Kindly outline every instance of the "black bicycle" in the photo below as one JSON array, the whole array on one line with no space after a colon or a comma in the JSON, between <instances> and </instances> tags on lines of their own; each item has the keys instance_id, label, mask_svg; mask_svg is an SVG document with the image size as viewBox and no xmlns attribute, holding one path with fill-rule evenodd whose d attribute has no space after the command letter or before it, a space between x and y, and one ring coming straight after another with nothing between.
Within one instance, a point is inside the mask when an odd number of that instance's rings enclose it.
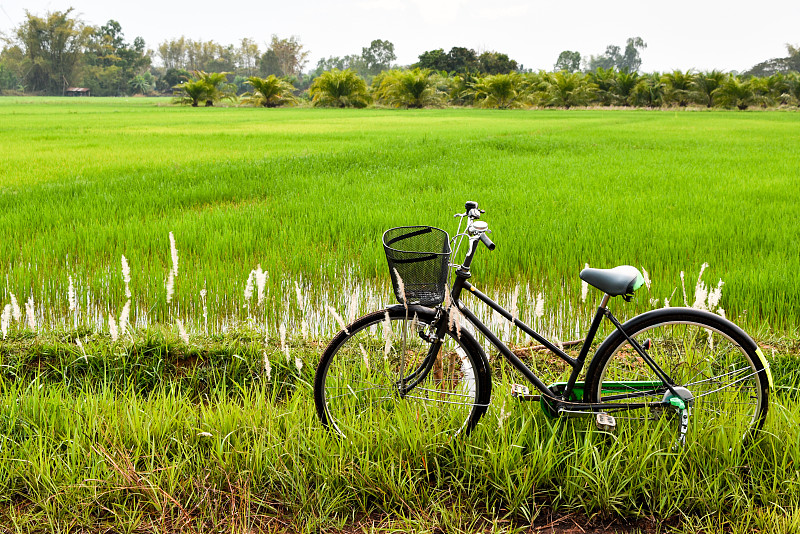
<instances>
[{"instance_id":1,"label":"black bicycle","mask_svg":"<svg viewBox=\"0 0 800 534\"><path fill-rule=\"evenodd\" d=\"M766 417L772 380L767 361L757 344L739 327L716 314L691 308L665 308L643 313L621 324L608 308L610 298L620 296L629 301L644 282L639 270L628 265L605 269L585 268L579 278L605 293L578 353L569 355L470 284L470 266L481 242L489 251L495 248L476 202L467 202L453 242L444 230L427 226L401 227L385 231L383 241L395 294L400 304L362 316L337 334L324 351L315 374L314 393L316 408L323 425L344 436L385 431L468 434L487 411L492 395L492 371L484 351L472 332L480 332L539 393L531 396L527 386L512 385L512 394L521 399L538 401L549 416L592 414L601 428L612 429L620 418L648 421L674 432L682 444L691 432L711 432L731 444L761 427ZM478 298L567 364L566 381L547 385L461 301L465 293ZM595 350L582 381L578 381L602 321L609 320L615 329ZM469 244L462 264L451 264L463 240ZM454 269L454 281L448 293L450 268ZM451 243L456 242L456 252L451 254Z\"/></svg>"}]
</instances>

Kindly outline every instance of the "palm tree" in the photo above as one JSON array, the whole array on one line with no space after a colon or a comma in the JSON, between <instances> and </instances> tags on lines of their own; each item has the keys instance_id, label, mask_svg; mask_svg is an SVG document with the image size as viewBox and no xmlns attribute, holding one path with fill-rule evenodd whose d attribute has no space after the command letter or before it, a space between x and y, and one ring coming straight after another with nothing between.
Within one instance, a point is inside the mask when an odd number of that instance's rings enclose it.
<instances>
[{"instance_id":1,"label":"palm tree","mask_svg":"<svg viewBox=\"0 0 800 534\"><path fill-rule=\"evenodd\" d=\"M750 82L742 82L737 76L730 76L715 90L714 95L718 105L725 107L736 107L740 110L745 110L751 105L755 103L753 91Z\"/></svg>"},{"instance_id":2,"label":"palm tree","mask_svg":"<svg viewBox=\"0 0 800 534\"><path fill-rule=\"evenodd\" d=\"M213 106L215 102L223 100L232 100L236 99L235 86L227 82L227 72L217 72L208 73L201 71L195 71L195 76L205 83L207 87L206 102L207 107Z\"/></svg>"},{"instance_id":3,"label":"palm tree","mask_svg":"<svg viewBox=\"0 0 800 534\"><path fill-rule=\"evenodd\" d=\"M183 105L189 104L193 107L198 107L199 101L204 100L207 94L207 85L201 80L192 79L177 85L172 88L177 91L176 94L176 101Z\"/></svg>"},{"instance_id":4,"label":"palm tree","mask_svg":"<svg viewBox=\"0 0 800 534\"><path fill-rule=\"evenodd\" d=\"M781 73L777 73L767 77L754 77L748 80L752 90L755 103L764 108L772 106L781 101L781 96L785 93L788 88L788 83L786 77Z\"/></svg>"},{"instance_id":5,"label":"palm tree","mask_svg":"<svg viewBox=\"0 0 800 534\"><path fill-rule=\"evenodd\" d=\"M288 104L295 104L297 100L293 93L294 86L287 81L279 78L274 75L270 75L266 78L262 78L254 76L248 78L245 83L249 84L254 90L242 94L242 103L246 105L258 106L272 108Z\"/></svg>"},{"instance_id":6,"label":"palm tree","mask_svg":"<svg viewBox=\"0 0 800 534\"><path fill-rule=\"evenodd\" d=\"M343 108L350 107L362 108L367 106L370 99L365 81L350 69L342 70L335 69L324 72L314 80L309 89L312 97L312 102L314 106Z\"/></svg>"},{"instance_id":7,"label":"palm tree","mask_svg":"<svg viewBox=\"0 0 800 534\"><path fill-rule=\"evenodd\" d=\"M628 106L632 103L634 90L639 80L639 75L635 72L622 71L617 74L610 91L612 95L614 103L624 106Z\"/></svg>"},{"instance_id":8,"label":"palm tree","mask_svg":"<svg viewBox=\"0 0 800 534\"><path fill-rule=\"evenodd\" d=\"M597 99L601 105L610 105L615 98L613 92L617 77L617 72L612 68L605 69L600 67L588 74L589 82L596 86L595 93Z\"/></svg>"},{"instance_id":9,"label":"palm tree","mask_svg":"<svg viewBox=\"0 0 800 534\"><path fill-rule=\"evenodd\" d=\"M663 104L664 88L664 83L661 81L662 77L659 73L655 72L650 74L645 74L640 77L631 94L631 101L638 106L646 106L652 108L659 107Z\"/></svg>"},{"instance_id":10,"label":"palm tree","mask_svg":"<svg viewBox=\"0 0 800 534\"><path fill-rule=\"evenodd\" d=\"M690 85L690 89L688 95L691 100L699 104L705 105L709 108L714 106L714 93L726 79L727 75L717 70L713 70L709 72L696 74Z\"/></svg>"},{"instance_id":11,"label":"palm tree","mask_svg":"<svg viewBox=\"0 0 800 534\"><path fill-rule=\"evenodd\" d=\"M225 99L235 99L235 88L232 84L227 83L227 73L207 73L203 71L193 71L193 78L173 87L178 91L176 97L178 102L182 104L191 104L192 107L197 107L200 100L205 100L207 107L213 106L215 102Z\"/></svg>"},{"instance_id":12,"label":"palm tree","mask_svg":"<svg viewBox=\"0 0 800 534\"><path fill-rule=\"evenodd\" d=\"M467 95L472 95L476 103L481 107L485 107L501 109L508 109L522 106L523 96L520 90L522 82L522 77L517 73L513 73L505 74L488 75L482 78L478 78L466 91Z\"/></svg>"},{"instance_id":13,"label":"palm tree","mask_svg":"<svg viewBox=\"0 0 800 534\"><path fill-rule=\"evenodd\" d=\"M441 106L444 101L444 93L437 88L438 75L434 75L430 69L417 69L404 71L396 69L382 72L375 80L373 84L377 98L394 107L414 108L435 107Z\"/></svg>"},{"instance_id":14,"label":"palm tree","mask_svg":"<svg viewBox=\"0 0 800 534\"><path fill-rule=\"evenodd\" d=\"M592 98L593 94L596 89L596 85L588 81L584 75L578 72L574 73L569 73L562 71L550 75L547 84L545 101L545 105L549 106L569 108L575 106L581 106L588 105Z\"/></svg>"},{"instance_id":15,"label":"palm tree","mask_svg":"<svg viewBox=\"0 0 800 534\"><path fill-rule=\"evenodd\" d=\"M786 92L781 96L784 100L795 105L800 105L800 73L794 72L787 75L786 79L787 85Z\"/></svg>"},{"instance_id":16,"label":"palm tree","mask_svg":"<svg viewBox=\"0 0 800 534\"><path fill-rule=\"evenodd\" d=\"M664 74L661 79L665 85L664 98L664 103L673 103L677 104L681 107L686 107L690 101L689 94L694 76L690 71L683 72L679 70L676 70L671 73Z\"/></svg>"}]
</instances>

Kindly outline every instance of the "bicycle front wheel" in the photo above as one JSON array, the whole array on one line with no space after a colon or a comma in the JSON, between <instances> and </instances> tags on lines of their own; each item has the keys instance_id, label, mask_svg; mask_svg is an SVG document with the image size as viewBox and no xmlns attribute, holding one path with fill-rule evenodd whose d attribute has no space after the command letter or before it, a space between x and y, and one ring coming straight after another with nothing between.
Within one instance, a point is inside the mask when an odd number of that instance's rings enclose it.
<instances>
[{"instance_id":1,"label":"bicycle front wheel","mask_svg":"<svg viewBox=\"0 0 800 534\"><path fill-rule=\"evenodd\" d=\"M672 381L676 390L689 409L689 438L694 439L721 440L723 446L731 447L763 425L767 413L770 377L767 363L754 341L743 331L732 323L712 313L688 308L669 308L645 313L623 324L626 335L637 342ZM592 402L627 403L665 403L661 406L618 412L618 420L633 419L666 420L673 433L680 427L678 410L667 402L676 395L669 391L651 366L646 363L620 332L616 330L599 348L587 372L588 397Z\"/></svg>"},{"instance_id":2,"label":"bicycle front wheel","mask_svg":"<svg viewBox=\"0 0 800 534\"><path fill-rule=\"evenodd\" d=\"M470 333L453 325L447 325L447 317L439 318L446 325L444 338L438 341L430 336L436 331L436 316L434 310L419 306L394 306L361 317L334 338L323 353L315 375L314 396L318 416L324 425L346 438L384 433L426 433L452 435L469 433L486 410L491 394L491 378L485 356L480 346Z\"/></svg>"}]
</instances>

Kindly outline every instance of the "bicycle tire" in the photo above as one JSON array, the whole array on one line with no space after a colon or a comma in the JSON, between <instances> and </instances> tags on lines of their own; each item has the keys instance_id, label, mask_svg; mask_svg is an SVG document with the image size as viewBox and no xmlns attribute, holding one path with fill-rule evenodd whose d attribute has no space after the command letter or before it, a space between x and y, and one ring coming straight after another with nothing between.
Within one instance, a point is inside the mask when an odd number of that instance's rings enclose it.
<instances>
[{"instance_id":1,"label":"bicycle tire","mask_svg":"<svg viewBox=\"0 0 800 534\"><path fill-rule=\"evenodd\" d=\"M465 329L449 324L434 363L422 382L403 396L398 391L399 369L406 368L404 377L406 381L424 360L432 344L419 334L428 332L437 315L433 309L421 306L393 306L360 317L335 336L322 354L315 376L314 397L317 413L323 425L345 438L361 435L373 436L385 432L428 432L451 435L468 434L486 411L491 393L491 376L484 352L473 336ZM406 329L405 353L402 349L402 329ZM390 341L386 341L386 332L390 332Z\"/></svg>"},{"instance_id":2,"label":"bicycle tire","mask_svg":"<svg viewBox=\"0 0 800 534\"><path fill-rule=\"evenodd\" d=\"M648 343L646 351L674 382L691 394L688 439L723 440L719 445L728 447L747 438L763 425L768 410L771 381L767 363L756 343L741 329L726 319L706 311L687 308L666 308L648 312L633 318L622 325L625 333L641 345ZM659 387L646 385L635 387L628 381L659 382L657 375L636 352L619 330L615 330L599 347L587 371L587 393L591 402L658 402L673 396L663 384ZM675 423L667 427L675 431L680 427L677 409L642 409L619 413L618 419L673 419Z\"/></svg>"}]
</instances>

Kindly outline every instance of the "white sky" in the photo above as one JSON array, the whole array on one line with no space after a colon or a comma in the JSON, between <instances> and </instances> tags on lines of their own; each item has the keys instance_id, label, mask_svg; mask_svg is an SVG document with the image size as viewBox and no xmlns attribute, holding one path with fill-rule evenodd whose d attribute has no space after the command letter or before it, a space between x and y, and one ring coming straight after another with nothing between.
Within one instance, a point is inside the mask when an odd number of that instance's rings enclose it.
<instances>
[{"instance_id":1,"label":"white sky","mask_svg":"<svg viewBox=\"0 0 800 534\"><path fill-rule=\"evenodd\" d=\"M648 46L642 53L642 72L682 69L742 71L766 59L786 56L786 43L800 44L800 0L769 0L763 4L741 1L675 0L664 2L623 2L488 0L319 0L242 2L174 1L139 0L124 2L101 0L0 0L0 32L7 34L24 20L26 9L35 14L64 10L71 6L85 23L100 26L112 18L120 23L128 43L140 35L153 50L161 41L182 36L194 39L213 40L222 44L236 44L243 36L255 39L263 50L272 33L284 38L295 34L310 52L308 69L321 57L357 54L375 38L394 42L398 64L411 64L426 50L456 46L504 52L527 68L551 70L561 50L578 50L582 56L602 54L609 43L623 47L628 36L641 36Z\"/></svg>"}]
</instances>

